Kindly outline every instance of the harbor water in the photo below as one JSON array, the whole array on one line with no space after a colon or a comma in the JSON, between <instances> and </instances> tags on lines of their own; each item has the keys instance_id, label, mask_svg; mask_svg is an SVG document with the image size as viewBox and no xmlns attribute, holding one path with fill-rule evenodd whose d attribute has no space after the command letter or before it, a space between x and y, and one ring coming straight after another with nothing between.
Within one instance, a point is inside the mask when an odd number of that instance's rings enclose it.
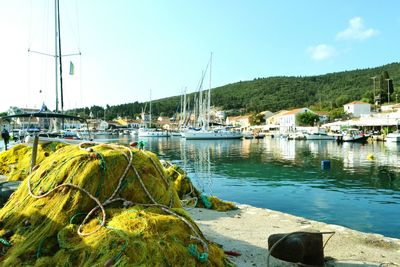
<instances>
[{"instance_id":1,"label":"harbor water","mask_svg":"<svg viewBox=\"0 0 400 267\"><path fill-rule=\"evenodd\" d=\"M168 160L180 166L186 170L197 188L208 195L215 195L223 199L253 206L271 209L323 222L345 226L360 231L382 234L386 236L400 238L400 144L378 142L365 144L349 143L338 144L333 141L299 141L267 138L260 140L232 140L192 141L174 137L169 138L145 138L145 148L157 154L162 159ZM97 139L106 142L116 142L127 144L133 140L129 135L112 139Z\"/></svg>"}]
</instances>

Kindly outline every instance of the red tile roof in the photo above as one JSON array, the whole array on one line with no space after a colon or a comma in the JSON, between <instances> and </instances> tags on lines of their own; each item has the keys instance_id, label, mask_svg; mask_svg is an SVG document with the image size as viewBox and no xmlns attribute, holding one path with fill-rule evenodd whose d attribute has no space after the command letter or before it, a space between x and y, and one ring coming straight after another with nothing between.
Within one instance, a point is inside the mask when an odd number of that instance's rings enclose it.
<instances>
[{"instance_id":1,"label":"red tile roof","mask_svg":"<svg viewBox=\"0 0 400 267\"><path fill-rule=\"evenodd\" d=\"M296 114L302 112L303 109L301 108L297 108L299 109L294 109L287 112L282 115L287 115Z\"/></svg>"},{"instance_id":2,"label":"red tile roof","mask_svg":"<svg viewBox=\"0 0 400 267\"><path fill-rule=\"evenodd\" d=\"M345 105L347 105L354 104L352 105L357 104L370 104L362 101L354 101L352 102L351 102Z\"/></svg>"}]
</instances>

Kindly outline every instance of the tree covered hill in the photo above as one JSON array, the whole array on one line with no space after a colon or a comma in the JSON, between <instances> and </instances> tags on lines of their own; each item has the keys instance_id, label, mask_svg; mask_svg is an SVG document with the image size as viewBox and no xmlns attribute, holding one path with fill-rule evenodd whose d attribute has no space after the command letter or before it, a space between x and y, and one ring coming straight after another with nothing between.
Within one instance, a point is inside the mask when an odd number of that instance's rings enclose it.
<instances>
[{"instance_id":1,"label":"tree covered hill","mask_svg":"<svg viewBox=\"0 0 400 267\"><path fill-rule=\"evenodd\" d=\"M396 85L400 82L400 63L392 63L380 67L339 72L315 76L293 77L277 76L279 77L258 78L251 81L241 81L212 89L211 105L226 110L241 110L245 112L258 112L266 110L275 111L300 107L312 107L317 110L332 110L336 108L341 108L343 104L355 100L374 102L374 84L371 78L375 76L375 94L382 96L382 102L387 102L388 81L386 79L392 79ZM106 117L110 119L119 116L133 117L139 114L147 103L134 103L108 106L104 116L104 108L98 106L82 109L72 110L68 113L87 115L91 112L97 117ZM178 110L181 101L179 96L175 96L152 101L152 115L164 115L171 116ZM394 100L397 94L400 101L400 88L395 87L392 82L389 82L390 100ZM194 93L188 95L188 99L193 103L194 99Z\"/></svg>"},{"instance_id":2,"label":"tree covered hill","mask_svg":"<svg viewBox=\"0 0 400 267\"><path fill-rule=\"evenodd\" d=\"M400 63L393 63L379 67L359 70L339 72L316 76L298 77L274 77L264 78L230 84L217 88L212 91L213 98L212 99L214 105L222 107L223 109L244 108L248 111L261 111L265 110L276 111L283 109L288 109L298 107L305 107L316 106L323 110L328 110L336 107L340 107L347 102L355 100L364 100L373 103L373 81L372 77L376 76L375 83L377 95L381 91L383 100L387 102L387 78L391 78L395 83L400 81ZM393 85L389 83L392 101L397 93L400 98L400 88L394 88L396 92L393 92Z\"/></svg>"}]
</instances>

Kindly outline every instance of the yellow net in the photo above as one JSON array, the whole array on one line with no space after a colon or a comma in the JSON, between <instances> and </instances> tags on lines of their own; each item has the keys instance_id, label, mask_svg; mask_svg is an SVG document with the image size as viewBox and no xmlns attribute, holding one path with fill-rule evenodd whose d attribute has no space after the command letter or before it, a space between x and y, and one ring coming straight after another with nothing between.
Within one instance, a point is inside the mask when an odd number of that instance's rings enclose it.
<instances>
[{"instance_id":1,"label":"yellow net","mask_svg":"<svg viewBox=\"0 0 400 267\"><path fill-rule=\"evenodd\" d=\"M29 173L31 164L32 152L32 147L24 144L19 144L9 149L0 153L0 174L7 176L7 180L10 181L24 180ZM37 152L36 163L39 163L49 156L57 150L67 145L62 143L56 142L52 142L45 144L39 144Z\"/></svg>"},{"instance_id":2,"label":"yellow net","mask_svg":"<svg viewBox=\"0 0 400 267\"><path fill-rule=\"evenodd\" d=\"M219 211L224 211L238 209L234 203L220 200L217 196L210 196L208 197L195 188L191 180L183 169L178 166L170 164L169 162L163 162L164 167L166 172L174 181L174 185L179 197L184 205L211 209Z\"/></svg>"},{"instance_id":3,"label":"yellow net","mask_svg":"<svg viewBox=\"0 0 400 267\"><path fill-rule=\"evenodd\" d=\"M118 145L84 143L79 145L69 145L55 149L42 158L38 158L38 165L30 175L26 173L12 176L21 179L26 178L0 211L0 249L2 266L17 266L21 265L40 266L221 266L230 265L220 247L212 242L207 241L197 226L182 208L180 199L173 183L156 156L150 152ZM9 159L8 164L15 164L14 168L29 168L25 160ZM30 148L22 147L13 148L12 157L25 153L25 158L30 152ZM1 161L1 167L5 166L7 162ZM14 170L5 170L12 174Z\"/></svg>"}]
</instances>

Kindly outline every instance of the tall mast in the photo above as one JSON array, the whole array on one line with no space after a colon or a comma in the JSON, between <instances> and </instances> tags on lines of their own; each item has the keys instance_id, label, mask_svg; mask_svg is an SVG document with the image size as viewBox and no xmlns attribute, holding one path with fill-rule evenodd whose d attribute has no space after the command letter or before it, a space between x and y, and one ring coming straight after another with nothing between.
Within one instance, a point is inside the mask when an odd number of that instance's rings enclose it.
<instances>
[{"instance_id":1,"label":"tall mast","mask_svg":"<svg viewBox=\"0 0 400 267\"><path fill-rule=\"evenodd\" d=\"M54 54L55 62L55 76L56 102L56 112L58 112L58 58L59 54L58 49L59 51L58 38L59 32L58 21L59 23L58 16L58 0L55 0L55 5L54 3L55 9L55 51L55 56Z\"/></svg>"},{"instance_id":2,"label":"tall mast","mask_svg":"<svg viewBox=\"0 0 400 267\"><path fill-rule=\"evenodd\" d=\"M186 92L187 88L185 86L184 94L184 98L183 113L183 126L186 126L186 113L187 99Z\"/></svg>"},{"instance_id":3,"label":"tall mast","mask_svg":"<svg viewBox=\"0 0 400 267\"><path fill-rule=\"evenodd\" d=\"M207 120L206 129L208 129L210 124L210 111L211 113L210 105L211 97L210 99L211 90L211 86L212 70L212 53L211 51L210 62L210 71L209 78L210 78L209 82L208 99L207 116Z\"/></svg>"},{"instance_id":4,"label":"tall mast","mask_svg":"<svg viewBox=\"0 0 400 267\"><path fill-rule=\"evenodd\" d=\"M149 115L150 119L150 124L149 128L153 127L152 126L152 107L151 92L151 88L150 90L150 110L149 108L150 112L150 117Z\"/></svg>"},{"instance_id":5,"label":"tall mast","mask_svg":"<svg viewBox=\"0 0 400 267\"><path fill-rule=\"evenodd\" d=\"M179 128L182 124L182 120L183 104L183 91L180 97L180 103L179 118ZM177 120L178 115L176 118Z\"/></svg>"},{"instance_id":6,"label":"tall mast","mask_svg":"<svg viewBox=\"0 0 400 267\"><path fill-rule=\"evenodd\" d=\"M59 4L59 0L56 0L57 6L57 13L58 21L57 25L58 29L58 43L59 61L60 79L60 87L61 105L61 113L63 113L64 102L63 101L63 88L62 69L62 63L61 44L60 19L60 13Z\"/></svg>"},{"instance_id":7,"label":"tall mast","mask_svg":"<svg viewBox=\"0 0 400 267\"><path fill-rule=\"evenodd\" d=\"M204 128L204 124L203 106L203 94L202 85L204 77L204 72L202 72L202 80L199 89L199 120L200 125L201 123L202 128Z\"/></svg>"}]
</instances>

